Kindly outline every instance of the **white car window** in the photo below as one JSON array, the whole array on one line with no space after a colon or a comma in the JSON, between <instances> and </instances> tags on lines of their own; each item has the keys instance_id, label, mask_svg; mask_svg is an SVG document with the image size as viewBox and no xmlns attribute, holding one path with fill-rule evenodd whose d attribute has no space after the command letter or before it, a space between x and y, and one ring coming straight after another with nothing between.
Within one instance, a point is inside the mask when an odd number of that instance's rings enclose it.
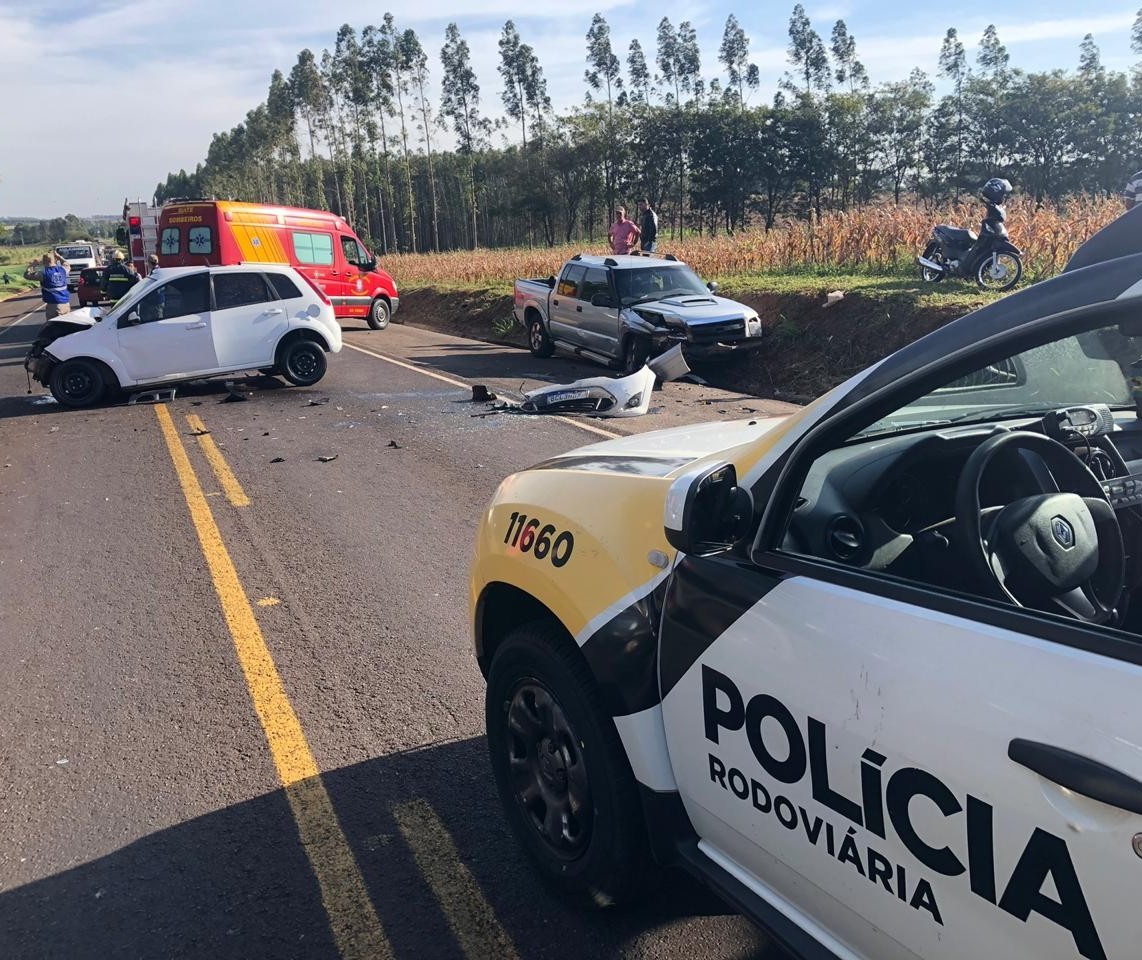
<instances>
[{"instance_id":1,"label":"white car window","mask_svg":"<svg viewBox=\"0 0 1142 960\"><path fill-rule=\"evenodd\" d=\"M190 315L204 313L209 310L209 293L208 274L200 273L176 278L159 286L140 300L135 309L139 316L139 323L143 324ZM122 318L119 326L124 325Z\"/></svg>"},{"instance_id":2,"label":"white car window","mask_svg":"<svg viewBox=\"0 0 1142 960\"><path fill-rule=\"evenodd\" d=\"M276 296L268 286L260 273L245 272L237 273L218 274L214 278L215 309L219 311L274 301Z\"/></svg>"}]
</instances>

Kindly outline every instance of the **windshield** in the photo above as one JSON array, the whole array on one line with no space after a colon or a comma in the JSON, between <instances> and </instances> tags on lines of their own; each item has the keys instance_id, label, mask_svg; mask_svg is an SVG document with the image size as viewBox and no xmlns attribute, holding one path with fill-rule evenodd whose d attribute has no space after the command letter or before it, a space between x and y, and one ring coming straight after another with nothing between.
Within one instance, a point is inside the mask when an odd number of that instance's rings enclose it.
<instances>
[{"instance_id":1,"label":"windshield","mask_svg":"<svg viewBox=\"0 0 1142 960\"><path fill-rule=\"evenodd\" d=\"M94 252L90 246L86 245L71 245L57 247L56 252L65 259L74 259L93 258Z\"/></svg>"},{"instance_id":2,"label":"windshield","mask_svg":"<svg viewBox=\"0 0 1142 960\"><path fill-rule=\"evenodd\" d=\"M109 319L117 318L128 310L149 290L158 282L153 275L142 279L131 287L129 291L111 310L104 314L104 318Z\"/></svg>"},{"instance_id":3,"label":"windshield","mask_svg":"<svg viewBox=\"0 0 1142 960\"><path fill-rule=\"evenodd\" d=\"M625 305L675 296L695 296L710 297L710 292L698 276L687 266L680 264L674 265L656 264L652 266L612 271L620 301Z\"/></svg>"},{"instance_id":4,"label":"windshield","mask_svg":"<svg viewBox=\"0 0 1142 960\"><path fill-rule=\"evenodd\" d=\"M1131 378L1136 378L1142 394L1142 335L1142 326L1131 323L1128 334L1117 324L1056 340L1012 357L988 365L935 390L865 428L858 436L945 423L967 423L1044 414L1055 409L1085 404L1132 405Z\"/></svg>"}]
</instances>

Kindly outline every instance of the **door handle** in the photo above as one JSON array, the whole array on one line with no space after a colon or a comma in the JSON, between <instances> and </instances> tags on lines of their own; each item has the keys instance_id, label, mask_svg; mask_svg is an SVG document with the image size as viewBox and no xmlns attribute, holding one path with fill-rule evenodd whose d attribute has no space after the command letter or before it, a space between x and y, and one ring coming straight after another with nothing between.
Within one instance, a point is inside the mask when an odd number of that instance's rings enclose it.
<instances>
[{"instance_id":1,"label":"door handle","mask_svg":"<svg viewBox=\"0 0 1142 960\"><path fill-rule=\"evenodd\" d=\"M551 302L553 305L558 306L560 302L559 300L553 299Z\"/></svg>"},{"instance_id":2,"label":"door handle","mask_svg":"<svg viewBox=\"0 0 1142 960\"><path fill-rule=\"evenodd\" d=\"M184 326L184 329L189 330L203 329L208 325L204 322L200 322Z\"/></svg>"},{"instance_id":3,"label":"door handle","mask_svg":"<svg viewBox=\"0 0 1142 960\"><path fill-rule=\"evenodd\" d=\"M284 314L284 310L280 308L275 308L264 311L263 316L272 316Z\"/></svg>"},{"instance_id":4,"label":"door handle","mask_svg":"<svg viewBox=\"0 0 1142 960\"><path fill-rule=\"evenodd\" d=\"M1009 741L1008 758L1057 784L1089 798L1138 814L1142 814L1142 783L1116 769L1084 756L1052 745L1017 738Z\"/></svg>"}]
</instances>

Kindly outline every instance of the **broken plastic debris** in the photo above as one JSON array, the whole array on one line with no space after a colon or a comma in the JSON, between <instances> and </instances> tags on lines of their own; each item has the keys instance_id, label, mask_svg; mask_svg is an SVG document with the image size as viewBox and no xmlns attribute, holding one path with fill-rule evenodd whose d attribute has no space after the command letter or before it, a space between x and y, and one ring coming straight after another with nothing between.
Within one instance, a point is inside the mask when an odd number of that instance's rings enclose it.
<instances>
[{"instance_id":1,"label":"broken plastic debris","mask_svg":"<svg viewBox=\"0 0 1142 960\"><path fill-rule=\"evenodd\" d=\"M401 446L394 440L390 440L387 446L390 448L401 449Z\"/></svg>"},{"instance_id":2,"label":"broken plastic debris","mask_svg":"<svg viewBox=\"0 0 1142 960\"><path fill-rule=\"evenodd\" d=\"M308 399L306 406L316 406L325 404L329 403L329 397L320 398Z\"/></svg>"},{"instance_id":3,"label":"broken plastic debris","mask_svg":"<svg viewBox=\"0 0 1142 960\"><path fill-rule=\"evenodd\" d=\"M483 384L475 384L472 388L472 402L490 402L497 399L496 394L488 390L487 386Z\"/></svg>"},{"instance_id":4,"label":"broken plastic debris","mask_svg":"<svg viewBox=\"0 0 1142 960\"><path fill-rule=\"evenodd\" d=\"M334 454L332 455L321 455L317 457L318 462L326 463L337 459L338 455Z\"/></svg>"},{"instance_id":5,"label":"broken plastic debris","mask_svg":"<svg viewBox=\"0 0 1142 960\"><path fill-rule=\"evenodd\" d=\"M167 403L172 402L175 398L176 392L176 388L171 387L157 390L137 392L131 395L128 400L128 405L135 405L139 403Z\"/></svg>"},{"instance_id":6,"label":"broken plastic debris","mask_svg":"<svg viewBox=\"0 0 1142 960\"><path fill-rule=\"evenodd\" d=\"M838 290L827 293L825 301L822 305L824 309L840 301L844 297L844 293L845 292Z\"/></svg>"},{"instance_id":7,"label":"broken plastic debris","mask_svg":"<svg viewBox=\"0 0 1142 960\"><path fill-rule=\"evenodd\" d=\"M285 457L276 457L271 459L270 463L278 463L285 462Z\"/></svg>"}]
</instances>

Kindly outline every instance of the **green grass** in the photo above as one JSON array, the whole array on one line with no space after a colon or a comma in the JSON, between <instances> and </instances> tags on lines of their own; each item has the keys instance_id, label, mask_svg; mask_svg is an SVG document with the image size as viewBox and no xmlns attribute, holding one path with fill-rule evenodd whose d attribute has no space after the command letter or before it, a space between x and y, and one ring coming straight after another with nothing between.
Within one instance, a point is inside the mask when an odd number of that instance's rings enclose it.
<instances>
[{"instance_id":1,"label":"green grass","mask_svg":"<svg viewBox=\"0 0 1142 960\"><path fill-rule=\"evenodd\" d=\"M32 260L38 261L42 254L50 250L51 246L30 246L22 247L0 246L0 300L36 288L37 281L28 281L23 278L23 271ZM9 281L3 281L6 273Z\"/></svg>"}]
</instances>

